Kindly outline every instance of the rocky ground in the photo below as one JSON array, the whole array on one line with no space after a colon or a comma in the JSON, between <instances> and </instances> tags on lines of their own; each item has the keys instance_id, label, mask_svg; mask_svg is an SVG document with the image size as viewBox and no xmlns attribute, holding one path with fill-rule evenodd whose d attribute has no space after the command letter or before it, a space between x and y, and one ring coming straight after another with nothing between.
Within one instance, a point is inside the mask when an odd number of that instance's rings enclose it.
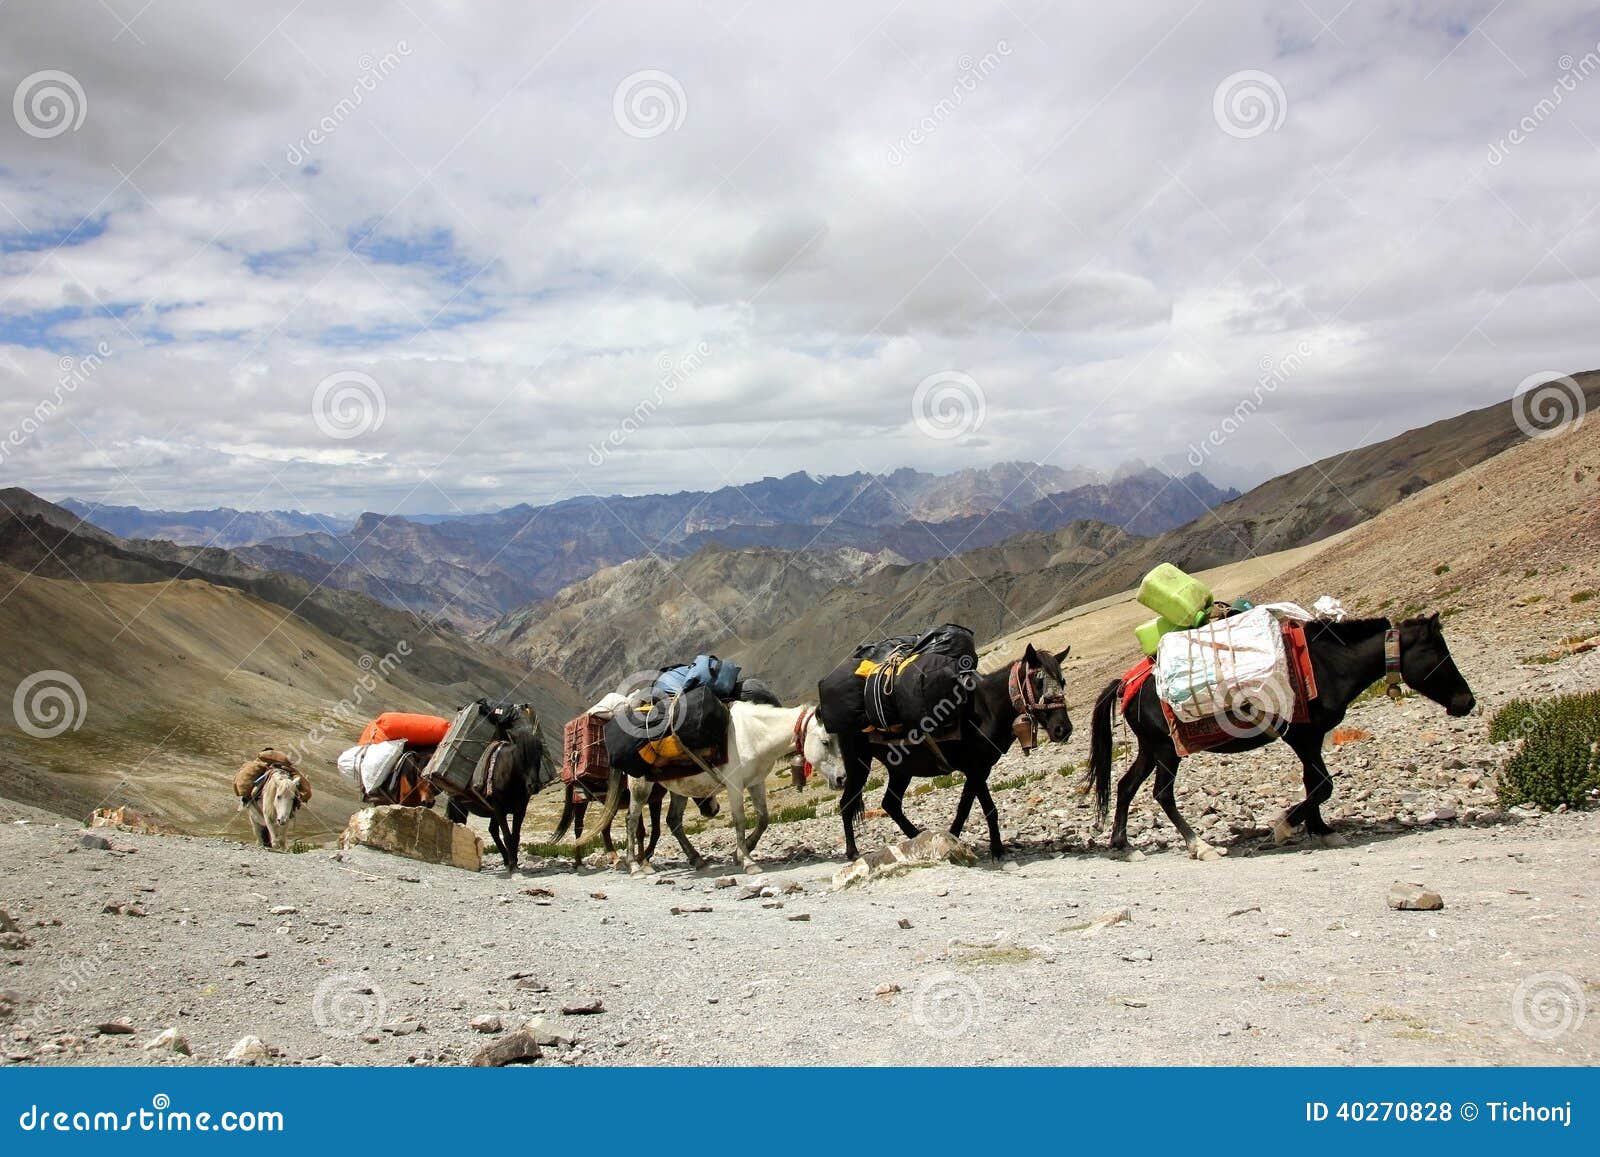
<instances>
[{"instance_id":1,"label":"rocky ground","mask_svg":"<svg viewBox=\"0 0 1600 1157\"><path fill-rule=\"evenodd\" d=\"M1359 834L1347 849L1243 847L1223 862L1198 863L1173 850L1130 864L1095 853L1027 853L1010 869L937 867L834 894L827 884L836 862L782 863L734 883L673 868L648 881L605 870L467 874L363 851L280 855L214 840L110 833L106 849L64 824L8 822L0 831L0 856L34 868L8 876L4 906L19 930L6 936L7 1064L218 1064L242 1037L260 1038L264 1064L458 1064L527 1023L546 1045L544 1064L1063 1063L1580 1063L1600 1062L1600 1013L1582 1011L1596 1000L1600 899L1594 851L1600 815L1589 811L1478 827L1443 825ZM1441 911L1394 911L1385 901L1395 880L1420 880L1444 896ZM171 1028L190 1051L146 1047Z\"/></svg>"}]
</instances>

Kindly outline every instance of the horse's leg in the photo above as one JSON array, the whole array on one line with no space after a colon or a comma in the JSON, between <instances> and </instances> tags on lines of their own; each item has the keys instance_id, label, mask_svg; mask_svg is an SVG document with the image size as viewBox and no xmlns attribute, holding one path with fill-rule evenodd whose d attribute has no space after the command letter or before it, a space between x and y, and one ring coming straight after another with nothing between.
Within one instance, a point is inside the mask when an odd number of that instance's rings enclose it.
<instances>
[{"instance_id":1,"label":"horse's leg","mask_svg":"<svg viewBox=\"0 0 1600 1157\"><path fill-rule=\"evenodd\" d=\"M667 825L692 867L697 870L705 864L704 859L690 842L684 829L684 815L687 803L687 797L674 793L668 807Z\"/></svg>"},{"instance_id":2,"label":"horse's leg","mask_svg":"<svg viewBox=\"0 0 1600 1157\"><path fill-rule=\"evenodd\" d=\"M1177 770L1177 761L1170 763L1163 763L1157 766L1154 793L1156 799L1183 840L1191 857L1202 861L1217 859L1222 853L1201 839L1193 830L1178 810L1175 798L1175 786Z\"/></svg>"},{"instance_id":3,"label":"horse's leg","mask_svg":"<svg viewBox=\"0 0 1600 1157\"><path fill-rule=\"evenodd\" d=\"M645 848L645 856L647 860L652 856L658 842L661 829L661 818L662 804L667 794L666 788L658 784L653 787L648 800L649 816L649 829L648 838Z\"/></svg>"},{"instance_id":4,"label":"horse's leg","mask_svg":"<svg viewBox=\"0 0 1600 1157\"><path fill-rule=\"evenodd\" d=\"M920 831L904 813L902 800L912 778L910 771L902 766L891 769L888 775L882 806L886 813L899 827L907 838L915 837Z\"/></svg>"},{"instance_id":5,"label":"horse's leg","mask_svg":"<svg viewBox=\"0 0 1600 1157\"><path fill-rule=\"evenodd\" d=\"M736 784L729 787L729 814L735 846L735 860L739 867L747 872L760 870L751 859L746 834L745 790Z\"/></svg>"},{"instance_id":6,"label":"horse's leg","mask_svg":"<svg viewBox=\"0 0 1600 1157\"><path fill-rule=\"evenodd\" d=\"M575 869L582 864L582 837L587 806L587 799L573 799L571 792L576 789L569 789L567 808L571 814L574 837L574 865ZM608 852L615 854L610 845L609 832L606 832L604 841Z\"/></svg>"},{"instance_id":7,"label":"horse's leg","mask_svg":"<svg viewBox=\"0 0 1600 1157\"><path fill-rule=\"evenodd\" d=\"M959 837L970 814L970 810L977 794L977 785L974 777L964 775L962 789L955 815L949 830L952 836Z\"/></svg>"},{"instance_id":8,"label":"horse's leg","mask_svg":"<svg viewBox=\"0 0 1600 1157\"><path fill-rule=\"evenodd\" d=\"M761 779L751 784L748 789L755 810L756 822L747 842L747 850L752 854L769 825L769 811L765 780Z\"/></svg>"},{"instance_id":9,"label":"horse's leg","mask_svg":"<svg viewBox=\"0 0 1600 1157\"><path fill-rule=\"evenodd\" d=\"M1280 828L1304 825L1308 833L1333 846L1342 846L1345 842L1321 817L1320 806L1330 798L1333 792L1333 780L1325 765L1321 749L1322 736L1289 744L1302 761L1306 798L1279 821Z\"/></svg>"},{"instance_id":10,"label":"horse's leg","mask_svg":"<svg viewBox=\"0 0 1600 1157\"><path fill-rule=\"evenodd\" d=\"M844 830L847 859L854 861L858 855L854 831L854 819L862 812L864 788L870 774L871 760L870 753L864 758L857 752L846 752L844 758L846 773L845 783L838 805Z\"/></svg>"},{"instance_id":11,"label":"horse's leg","mask_svg":"<svg viewBox=\"0 0 1600 1157\"><path fill-rule=\"evenodd\" d=\"M975 797L986 819L989 832L991 857L998 862L1003 858L1004 849L999 822L998 810L992 798L987 781L988 773L980 775L968 774L968 778L975 781Z\"/></svg>"},{"instance_id":12,"label":"horse's leg","mask_svg":"<svg viewBox=\"0 0 1600 1157\"><path fill-rule=\"evenodd\" d=\"M642 822L643 803L637 783L630 778L629 785L629 807L626 831L630 872L634 874L652 873L653 869L642 845L640 834ZM650 789L645 789L647 796Z\"/></svg>"},{"instance_id":13,"label":"horse's leg","mask_svg":"<svg viewBox=\"0 0 1600 1157\"><path fill-rule=\"evenodd\" d=\"M1134 760L1118 782L1116 808L1109 846L1115 851L1125 851L1127 847L1127 827L1131 803L1138 790L1153 769L1155 761L1142 736L1139 740L1139 750Z\"/></svg>"},{"instance_id":14,"label":"horse's leg","mask_svg":"<svg viewBox=\"0 0 1600 1157\"><path fill-rule=\"evenodd\" d=\"M523 821L528 800L524 799L519 807L511 814L510 834L512 854L509 867L513 872L517 869L520 859L520 831Z\"/></svg>"}]
</instances>

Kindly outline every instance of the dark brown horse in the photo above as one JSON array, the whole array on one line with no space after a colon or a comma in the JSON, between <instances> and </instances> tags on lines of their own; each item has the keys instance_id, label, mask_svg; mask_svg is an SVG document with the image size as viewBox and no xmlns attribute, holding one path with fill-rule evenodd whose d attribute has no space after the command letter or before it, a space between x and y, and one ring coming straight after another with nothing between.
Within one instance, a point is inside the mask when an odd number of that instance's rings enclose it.
<instances>
[{"instance_id":1,"label":"dark brown horse","mask_svg":"<svg viewBox=\"0 0 1600 1157\"><path fill-rule=\"evenodd\" d=\"M1320 814L1320 806L1331 797L1334 784L1321 755L1325 738L1343 719L1352 701L1386 674L1386 656L1398 647L1398 674L1404 683L1445 708L1450 716L1467 715L1475 706L1474 694L1452 660L1437 616L1408 619L1397 628L1387 619L1348 620L1342 623L1312 621L1304 627L1318 694L1310 703L1308 722L1266 725L1214 749L1219 754L1243 753L1281 738L1301 760L1306 797L1278 821L1273 837L1280 843L1288 839L1294 827L1303 825L1307 832L1333 843L1341 842ZM1198 837L1175 807L1175 785L1179 758L1152 678L1145 680L1123 714L1138 743L1137 756L1119 781L1110 847L1119 852L1126 849L1130 801L1146 778L1155 773L1154 796L1195 859L1211 859L1220 853ZM1120 679L1106 686L1094 706L1091 736L1091 772L1096 791L1097 817L1103 825L1109 805L1113 720L1124 685Z\"/></svg>"},{"instance_id":2,"label":"dark brown horse","mask_svg":"<svg viewBox=\"0 0 1600 1157\"><path fill-rule=\"evenodd\" d=\"M994 766L1016 739L1019 720L1043 728L1054 742L1065 743L1073 730L1064 699L1064 677L1061 665L1069 651L1051 655L1029 646L1023 658L996 672L977 677L968 701L958 706L955 737L938 743L877 742L864 732L836 735L841 752L842 782L833 782L826 763L823 768L832 788L844 787L839 804L849 860L857 858L854 823L864 810L864 792L874 757L883 763L889 775L881 806L908 838L921 831L905 814L902 801L912 779L961 772L963 788L949 833L959 837L975 801L981 806L988 826L991 856L998 861L1004 852L997 809L988 788L988 778Z\"/></svg>"}]
</instances>

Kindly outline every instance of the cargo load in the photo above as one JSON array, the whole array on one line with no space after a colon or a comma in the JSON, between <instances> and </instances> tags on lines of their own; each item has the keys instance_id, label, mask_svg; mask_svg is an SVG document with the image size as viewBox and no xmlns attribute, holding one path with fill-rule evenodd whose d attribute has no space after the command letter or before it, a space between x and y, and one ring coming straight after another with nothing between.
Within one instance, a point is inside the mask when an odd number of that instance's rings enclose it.
<instances>
[{"instance_id":1,"label":"cargo load","mask_svg":"<svg viewBox=\"0 0 1600 1157\"><path fill-rule=\"evenodd\" d=\"M1159 616L1136 627L1134 631L1142 652L1148 657L1152 657L1156 654L1161 639L1171 633L1185 628L1163 617Z\"/></svg>"},{"instance_id":2,"label":"cargo load","mask_svg":"<svg viewBox=\"0 0 1600 1157\"><path fill-rule=\"evenodd\" d=\"M1194 629L1170 633L1161 639L1154 664L1157 693L1179 721L1192 722L1233 712L1286 721L1293 712L1296 692L1282 630L1270 608L1259 607Z\"/></svg>"},{"instance_id":3,"label":"cargo load","mask_svg":"<svg viewBox=\"0 0 1600 1157\"><path fill-rule=\"evenodd\" d=\"M622 707L603 727L609 765L631 775L658 779L697 773L700 763L717 767L727 762L727 743L731 717L728 708L709 685L700 685L673 697L664 697Z\"/></svg>"},{"instance_id":4,"label":"cargo load","mask_svg":"<svg viewBox=\"0 0 1600 1157\"><path fill-rule=\"evenodd\" d=\"M379 715L366 726L357 743L364 745L376 744L393 740L401 740L416 748L435 748L442 742L452 721L441 717L418 713L388 712Z\"/></svg>"},{"instance_id":5,"label":"cargo load","mask_svg":"<svg viewBox=\"0 0 1600 1157\"><path fill-rule=\"evenodd\" d=\"M1213 602L1213 593L1207 585L1169 563L1160 563L1143 577L1137 597L1140 603L1179 628L1194 627L1205 621Z\"/></svg>"},{"instance_id":6,"label":"cargo load","mask_svg":"<svg viewBox=\"0 0 1600 1157\"><path fill-rule=\"evenodd\" d=\"M605 742L605 725L608 717L591 712L577 716L565 725L563 733L563 757L560 772L561 780L568 785L584 784L593 790L604 790L609 774L611 765Z\"/></svg>"},{"instance_id":7,"label":"cargo load","mask_svg":"<svg viewBox=\"0 0 1600 1157\"><path fill-rule=\"evenodd\" d=\"M718 698L727 701L737 697L741 671L738 665L720 659L713 655L701 654L692 663L662 669L652 689L652 698L671 697L701 686L710 686Z\"/></svg>"},{"instance_id":8,"label":"cargo load","mask_svg":"<svg viewBox=\"0 0 1600 1157\"><path fill-rule=\"evenodd\" d=\"M977 655L972 631L957 624L944 624L922 634L897 636L859 646L850 659L819 681L819 717L828 730L836 734L863 732L885 738L917 740L953 730L965 715L977 677Z\"/></svg>"},{"instance_id":9,"label":"cargo load","mask_svg":"<svg viewBox=\"0 0 1600 1157\"><path fill-rule=\"evenodd\" d=\"M462 708L457 714L425 769L424 777L433 789L455 795L471 795L474 773L487 747L500 739L500 728L490 714L490 704L480 699Z\"/></svg>"},{"instance_id":10,"label":"cargo load","mask_svg":"<svg viewBox=\"0 0 1600 1157\"><path fill-rule=\"evenodd\" d=\"M366 796L372 795L385 787L406 751L407 744L402 738L383 741L359 744L346 750L337 759L338 770Z\"/></svg>"}]
</instances>

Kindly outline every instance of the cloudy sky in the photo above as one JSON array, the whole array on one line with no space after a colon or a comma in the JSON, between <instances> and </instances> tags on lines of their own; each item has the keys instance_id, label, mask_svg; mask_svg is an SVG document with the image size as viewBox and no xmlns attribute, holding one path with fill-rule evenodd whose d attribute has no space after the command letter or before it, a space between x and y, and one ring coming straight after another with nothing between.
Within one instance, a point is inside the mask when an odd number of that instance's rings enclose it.
<instances>
[{"instance_id":1,"label":"cloudy sky","mask_svg":"<svg viewBox=\"0 0 1600 1157\"><path fill-rule=\"evenodd\" d=\"M943 470L1013 458L1106 468L1135 457L1240 483L1508 395L1530 374L1600 367L1600 15L1587 3L996 3L717 4L7 0L0 12L0 241L0 484L134 505L450 512L579 494L693 488L803 469L826 474L907 465Z\"/></svg>"}]
</instances>

